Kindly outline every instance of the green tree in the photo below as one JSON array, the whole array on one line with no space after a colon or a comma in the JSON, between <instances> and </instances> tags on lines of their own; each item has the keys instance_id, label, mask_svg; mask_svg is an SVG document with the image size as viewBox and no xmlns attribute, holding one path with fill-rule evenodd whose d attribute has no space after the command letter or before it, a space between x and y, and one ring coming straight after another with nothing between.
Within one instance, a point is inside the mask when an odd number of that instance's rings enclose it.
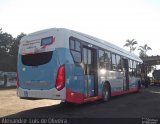
<instances>
[{"instance_id":1,"label":"green tree","mask_svg":"<svg viewBox=\"0 0 160 124\"><path fill-rule=\"evenodd\" d=\"M5 32L4 34L1 28L0 30L0 47L1 51L3 51L7 53L8 53L10 49L13 42L12 43L13 39L12 35Z\"/></svg>"},{"instance_id":2,"label":"green tree","mask_svg":"<svg viewBox=\"0 0 160 124\"><path fill-rule=\"evenodd\" d=\"M140 51L139 54L140 58L148 56L147 53L147 51L152 50L151 47L150 47L146 44L143 46L139 46L138 50Z\"/></svg>"},{"instance_id":3,"label":"green tree","mask_svg":"<svg viewBox=\"0 0 160 124\"><path fill-rule=\"evenodd\" d=\"M9 54L12 56L19 54L18 53L19 44L22 37L23 37L27 34L22 33L21 34L17 36L17 37L13 39L13 42L11 46Z\"/></svg>"},{"instance_id":4,"label":"green tree","mask_svg":"<svg viewBox=\"0 0 160 124\"><path fill-rule=\"evenodd\" d=\"M13 71L16 71L17 66L17 62L18 50L20 41L22 37L26 35L27 34L22 33L19 35L15 38L14 37L13 43L10 50L9 54L12 59L12 61L11 59L12 63Z\"/></svg>"},{"instance_id":5,"label":"green tree","mask_svg":"<svg viewBox=\"0 0 160 124\"><path fill-rule=\"evenodd\" d=\"M125 47L129 47L130 49L130 51L131 53L135 51L136 47L134 47L137 43L138 45L137 41L134 40L136 39L128 40L130 39L126 40L126 42L124 46Z\"/></svg>"},{"instance_id":6,"label":"green tree","mask_svg":"<svg viewBox=\"0 0 160 124\"><path fill-rule=\"evenodd\" d=\"M22 37L25 36L25 35L26 34L22 33L15 38L12 37L12 35L2 31L2 29L0 29L0 71L16 71L16 68L18 67L16 67L18 51L19 43Z\"/></svg>"},{"instance_id":7,"label":"green tree","mask_svg":"<svg viewBox=\"0 0 160 124\"><path fill-rule=\"evenodd\" d=\"M0 29L0 70L5 71L11 70L12 66L11 62L10 64L11 59L9 55L9 53L13 40L13 39L12 35L2 31L2 29Z\"/></svg>"}]
</instances>

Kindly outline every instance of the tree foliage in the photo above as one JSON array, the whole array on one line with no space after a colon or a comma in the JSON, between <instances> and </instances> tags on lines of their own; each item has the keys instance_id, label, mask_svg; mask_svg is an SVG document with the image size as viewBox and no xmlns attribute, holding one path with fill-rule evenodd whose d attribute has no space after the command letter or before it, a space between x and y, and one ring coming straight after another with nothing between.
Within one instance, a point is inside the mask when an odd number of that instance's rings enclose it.
<instances>
[{"instance_id":1,"label":"tree foliage","mask_svg":"<svg viewBox=\"0 0 160 124\"><path fill-rule=\"evenodd\" d=\"M141 58L149 56L147 55L147 51L152 50L151 47L150 47L146 44L143 46L139 46L138 51L139 49L139 57ZM126 42L124 46L125 47L129 47L130 49L130 51L131 53L135 51L136 49L136 47L133 47L139 43L134 39L130 40L128 40L130 39L126 40Z\"/></svg>"},{"instance_id":2,"label":"tree foliage","mask_svg":"<svg viewBox=\"0 0 160 124\"><path fill-rule=\"evenodd\" d=\"M134 40L136 39L128 40L130 39L126 40L126 42L124 46L125 47L129 47L130 49L130 51L131 53L135 51L136 47L134 47L137 43L138 42Z\"/></svg>"},{"instance_id":3,"label":"tree foliage","mask_svg":"<svg viewBox=\"0 0 160 124\"><path fill-rule=\"evenodd\" d=\"M142 58L143 57L147 57L148 55L147 56L147 51L152 50L151 47L150 47L146 44L143 46L139 46L139 49L137 49L141 52L139 52L139 56Z\"/></svg>"},{"instance_id":4,"label":"tree foliage","mask_svg":"<svg viewBox=\"0 0 160 124\"><path fill-rule=\"evenodd\" d=\"M14 39L12 35L2 31L2 29L0 29L0 71L16 71L17 65L16 67L18 51L19 43L22 37L25 36L25 35L26 34L22 33L15 38Z\"/></svg>"}]
</instances>

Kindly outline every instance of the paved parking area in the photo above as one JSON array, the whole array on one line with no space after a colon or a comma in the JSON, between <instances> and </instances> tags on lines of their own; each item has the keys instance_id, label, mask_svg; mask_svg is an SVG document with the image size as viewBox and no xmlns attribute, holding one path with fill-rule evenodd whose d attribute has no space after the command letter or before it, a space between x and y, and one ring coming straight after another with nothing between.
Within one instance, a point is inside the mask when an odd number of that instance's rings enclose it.
<instances>
[{"instance_id":1,"label":"paved parking area","mask_svg":"<svg viewBox=\"0 0 160 124\"><path fill-rule=\"evenodd\" d=\"M80 105L69 104L60 104L60 101L56 100L27 100L19 99L16 95L16 89L0 90L0 117L14 117L18 118L23 117L31 118L35 117L39 118L40 117L54 117L75 118L134 118L151 117L160 118L160 87L152 86L150 86L150 87L139 92L111 98L109 102L103 102L103 103L99 101L92 103L88 103Z\"/></svg>"}]
</instances>

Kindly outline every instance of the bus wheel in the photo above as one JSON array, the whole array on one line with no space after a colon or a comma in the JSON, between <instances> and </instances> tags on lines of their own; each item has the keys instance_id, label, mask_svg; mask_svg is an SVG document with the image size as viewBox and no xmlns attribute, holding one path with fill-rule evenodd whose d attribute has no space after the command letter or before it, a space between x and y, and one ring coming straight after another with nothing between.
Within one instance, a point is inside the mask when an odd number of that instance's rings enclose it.
<instances>
[{"instance_id":1,"label":"bus wheel","mask_svg":"<svg viewBox=\"0 0 160 124\"><path fill-rule=\"evenodd\" d=\"M104 83L103 90L103 101L106 101L104 102L109 101L110 95L111 95L110 88L110 84L108 83Z\"/></svg>"},{"instance_id":2,"label":"bus wheel","mask_svg":"<svg viewBox=\"0 0 160 124\"><path fill-rule=\"evenodd\" d=\"M140 89L141 89L141 84L139 79L137 88Z\"/></svg>"}]
</instances>

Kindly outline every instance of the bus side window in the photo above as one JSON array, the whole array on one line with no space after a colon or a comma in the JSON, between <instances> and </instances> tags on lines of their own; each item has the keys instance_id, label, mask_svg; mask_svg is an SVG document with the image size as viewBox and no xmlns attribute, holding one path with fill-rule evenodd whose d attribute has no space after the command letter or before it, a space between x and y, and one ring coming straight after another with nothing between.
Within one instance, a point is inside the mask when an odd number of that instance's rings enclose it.
<instances>
[{"instance_id":1,"label":"bus side window","mask_svg":"<svg viewBox=\"0 0 160 124\"><path fill-rule=\"evenodd\" d=\"M91 75L93 74L93 58L92 55L93 57L91 50L88 49L88 74Z\"/></svg>"},{"instance_id":2,"label":"bus side window","mask_svg":"<svg viewBox=\"0 0 160 124\"><path fill-rule=\"evenodd\" d=\"M81 46L80 42L72 39L70 39L70 49L73 59L76 63L80 63L81 61Z\"/></svg>"},{"instance_id":3,"label":"bus side window","mask_svg":"<svg viewBox=\"0 0 160 124\"><path fill-rule=\"evenodd\" d=\"M70 49L74 50L74 43L75 41L74 40L70 40Z\"/></svg>"},{"instance_id":4,"label":"bus side window","mask_svg":"<svg viewBox=\"0 0 160 124\"><path fill-rule=\"evenodd\" d=\"M92 56L93 56L91 50L86 48L83 48L83 61L85 73L85 75L93 75L93 63L92 65L93 61Z\"/></svg>"},{"instance_id":5,"label":"bus side window","mask_svg":"<svg viewBox=\"0 0 160 124\"><path fill-rule=\"evenodd\" d=\"M139 77L140 77L141 73L141 66L139 62L137 62L136 69L136 76Z\"/></svg>"},{"instance_id":6,"label":"bus side window","mask_svg":"<svg viewBox=\"0 0 160 124\"><path fill-rule=\"evenodd\" d=\"M83 60L84 66L85 74L87 74L87 62L88 64L87 57L88 59L87 49L85 48L83 48Z\"/></svg>"},{"instance_id":7,"label":"bus side window","mask_svg":"<svg viewBox=\"0 0 160 124\"><path fill-rule=\"evenodd\" d=\"M116 59L117 67L118 71L122 71L122 70L121 57L118 55L116 55Z\"/></svg>"},{"instance_id":8,"label":"bus side window","mask_svg":"<svg viewBox=\"0 0 160 124\"><path fill-rule=\"evenodd\" d=\"M111 56L109 51L105 51L104 55L104 59L106 67L106 69L111 69Z\"/></svg>"},{"instance_id":9,"label":"bus side window","mask_svg":"<svg viewBox=\"0 0 160 124\"><path fill-rule=\"evenodd\" d=\"M81 47L80 42L76 41L75 44L75 49L76 51L80 51L81 49L80 45Z\"/></svg>"},{"instance_id":10,"label":"bus side window","mask_svg":"<svg viewBox=\"0 0 160 124\"><path fill-rule=\"evenodd\" d=\"M136 61L133 61L133 73L132 71L133 76L136 76Z\"/></svg>"},{"instance_id":11,"label":"bus side window","mask_svg":"<svg viewBox=\"0 0 160 124\"><path fill-rule=\"evenodd\" d=\"M105 68L104 59L104 51L103 50L99 50L99 67L100 69Z\"/></svg>"},{"instance_id":12,"label":"bus side window","mask_svg":"<svg viewBox=\"0 0 160 124\"><path fill-rule=\"evenodd\" d=\"M112 70L116 70L117 69L116 60L116 55L112 53Z\"/></svg>"},{"instance_id":13,"label":"bus side window","mask_svg":"<svg viewBox=\"0 0 160 124\"><path fill-rule=\"evenodd\" d=\"M132 60L129 60L129 75L132 76L132 68L133 70Z\"/></svg>"}]
</instances>

